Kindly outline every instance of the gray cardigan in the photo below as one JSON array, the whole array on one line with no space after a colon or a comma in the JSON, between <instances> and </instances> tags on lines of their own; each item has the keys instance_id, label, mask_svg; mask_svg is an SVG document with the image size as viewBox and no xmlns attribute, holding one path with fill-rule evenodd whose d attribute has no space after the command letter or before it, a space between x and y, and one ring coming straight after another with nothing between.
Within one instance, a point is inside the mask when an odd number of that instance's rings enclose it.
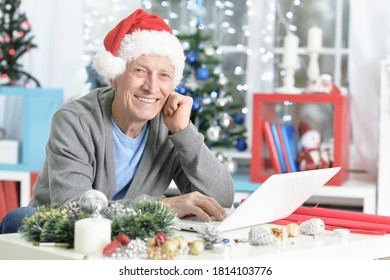
<instances>
[{"instance_id":1,"label":"gray cardigan","mask_svg":"<svg viewBox=\"0 0 390 280\"><path fill-rule=\"evenodd\" d=\"M113 91L109 86L94 91L79 99L66 103L57 111L52 120L51 133L46 149L46 159L42 170L33 189L33 195L29 205L34 207L55 202L63 202L76 201L83 193L92 188L103 192L108 199L112 199L116 186L111 117L111 107L114 95ZM155 198L159 198L163 196L173 179L181 193L196 191L215 198L224 207L230 207L233 201L234 193L234 187L232 177L226 169L205 145L203 136L197 131L195 126L191 124L183 131L170 135L159 113L150 123L150 129L146 146L137 171L129 188L122 202L130 205L133 200L141 196L149 196Z\"/></svg>"}]
</instances>

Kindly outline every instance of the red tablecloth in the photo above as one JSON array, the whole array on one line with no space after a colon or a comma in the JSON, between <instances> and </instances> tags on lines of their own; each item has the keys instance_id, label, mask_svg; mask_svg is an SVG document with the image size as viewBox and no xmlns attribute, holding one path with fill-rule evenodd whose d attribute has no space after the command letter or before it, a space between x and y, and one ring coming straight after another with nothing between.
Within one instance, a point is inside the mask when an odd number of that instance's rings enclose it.
<instances>
[{"instance_id":1,"label":"red tablecloth","mask_svg":"<svg viewBox=\"0 0 390 280\"><path fill-rule=\"evenodd\" d=\"M319 218L323 220L325 224L325 228L328 230L332 230L338 228L349 229L353 233L377 235L382 235L390 233L390 217L388 216L374 215L342 210L327 209L318 207L304 207L300 207L289 216L283 219L273 221L272 223L280 225L286 225L293 222L299 224L312 218Z\"/></svg>"}]
</instances>

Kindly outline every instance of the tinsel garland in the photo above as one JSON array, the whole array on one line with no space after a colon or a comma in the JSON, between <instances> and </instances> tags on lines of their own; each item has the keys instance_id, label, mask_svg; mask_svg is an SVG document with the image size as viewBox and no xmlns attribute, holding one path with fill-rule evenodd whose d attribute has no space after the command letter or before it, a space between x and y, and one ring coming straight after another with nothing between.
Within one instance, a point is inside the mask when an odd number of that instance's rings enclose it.
<instances>
[{"instance_id":1,"label":"tinsel garland","mask_svg":"<svg viewBox=\"0 0 390 280\"><path fill-rule=\"evenodd\" d=\"M102 214L102 216L112 221L112 236L116 237L119 233L123 233L134 239L137 238L147 238L155 235L159 233L164 233L168 235L172 235L173 226L176 216L172 213L170 208L158 201L148 200L141 200L136 202L133 208L129 208L117 202L110 202L109 206ZM74 226L76 221L85 218L90 217L92 214L84 210L76 202L62 205L58 204L53 204L39 207L33 215L24 219L19 231L24 239L30 242L44 242L67 243L72 247L74 243Z\"/></svg>"}]
</instances>

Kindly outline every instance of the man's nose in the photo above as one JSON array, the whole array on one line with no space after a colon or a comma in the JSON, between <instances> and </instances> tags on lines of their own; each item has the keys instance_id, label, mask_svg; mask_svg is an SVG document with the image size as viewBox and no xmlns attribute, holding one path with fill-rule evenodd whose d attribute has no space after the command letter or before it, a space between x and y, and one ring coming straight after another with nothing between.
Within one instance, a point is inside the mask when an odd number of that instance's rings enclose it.
<instances>
[{"instance_id":1,"label":"man's nose","mask_svg":"<svg viewBox=\"0 0 390 280\"><path fill-rule=\"evenodd\" d=\"M145 89L152 93L154 93L158 91L158 80L156 76L151 74L152 75L148 75L146 79L145 78L144 89Z\"/></svg>"}]
</instances>

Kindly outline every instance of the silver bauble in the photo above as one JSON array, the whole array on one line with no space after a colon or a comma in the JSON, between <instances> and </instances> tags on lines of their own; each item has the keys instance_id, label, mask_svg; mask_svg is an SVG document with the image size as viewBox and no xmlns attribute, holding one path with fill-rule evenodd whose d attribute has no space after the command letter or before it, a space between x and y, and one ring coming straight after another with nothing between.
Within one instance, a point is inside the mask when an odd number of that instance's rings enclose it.
<instances>
[{"instance_id":1,"label":"silver bauble","mask_svg":"<svg viewBox=\"0 0 390 280\"><path fill-rule=\"evenodd\" d=\"M222 131L221 127L217 125L212 125L214 126L209 127L206 132L207 138L212 141L219 141L222 135Z\"/></svg>"},{"instance_id":2,"label":"silver bauble","mask_svg":"<svg viewBox=\"0 0 390 280\"><path fill-rule=\"evenodd\" d=\"M233 120L231 116L227 113L222 113L220 116L219 122L218 122L222 127L227 128L231 128L233 124Z\"/></svg>"},{"instance_id":3,"label":"silver bauble","mask_svg":"<svg viewBox=\"0 0 390 280\"><path fill-rule=\"evenodd\" d=\"M211 47L206 47L204 50L206 55L209 56L211 56L215 55L215 49Z\"/></svg>"},{"instance_id":4,"label":"silver bauble","mask_svg":"<svg viewBox=\"0 0 390 280\"><path fill-rule=\"evenodd\" d=\"M222 73L219 75L219 83L222 85L226 85L228 82L228 80L226 76Z\"/></svg>"},{"instance_id":5,"label":"silver bauble","mask_svg":"<svg viewBox=\"0 0 390 280\"><path fill-rule=\"evenodd\" d=\"M223 163L225 160L225 158L222 152L216 152L216 154L215 155L218 160Z\"/></svg>"},{"instance_id":6,"label":"silver bauble","mask_svg":"<svg viewBox=\"0 0 390 280\"><path fill-rule=\"evenodd\" d=\"M212 99L209 97L204 97L202 100L202 105L210 105L212 103Z\"/></svg>"},{"instance_id":7,"label":"silver bauble","mask_svg":"<svg viewBox=\"0 0 390 280\"><path fill-rule=\"evenodd\" d=\"M224 163L224 164L230 173L232 174L236 173L238 168L237 163L238 162L234 161L230 156Z\"/></svg>"},{"instance_id":8,"label":"silver bauble","mask_svg":"<svg viewBox=\"0 0 390 280\"><path fill-rule=\"evenodd\" d=\"M233 100L232 96L225 96L223 97L219 97L216 101L216 105L221 108L225 108L224 107L232 105L233 101Z\"/></svg>"},{"instance_id":9,"label":"silver bauble","mask_svg":"<svg viewBox=\"0 0 390 280\"><path fill-rule=\"evenodd\" d=\"M108 205L108 201L106 196L100 191L92 189L86 192L80 197L79 202L80 208L87 212L91 214L103 214L107 209Z\"/></svg>"}]
</instances>

